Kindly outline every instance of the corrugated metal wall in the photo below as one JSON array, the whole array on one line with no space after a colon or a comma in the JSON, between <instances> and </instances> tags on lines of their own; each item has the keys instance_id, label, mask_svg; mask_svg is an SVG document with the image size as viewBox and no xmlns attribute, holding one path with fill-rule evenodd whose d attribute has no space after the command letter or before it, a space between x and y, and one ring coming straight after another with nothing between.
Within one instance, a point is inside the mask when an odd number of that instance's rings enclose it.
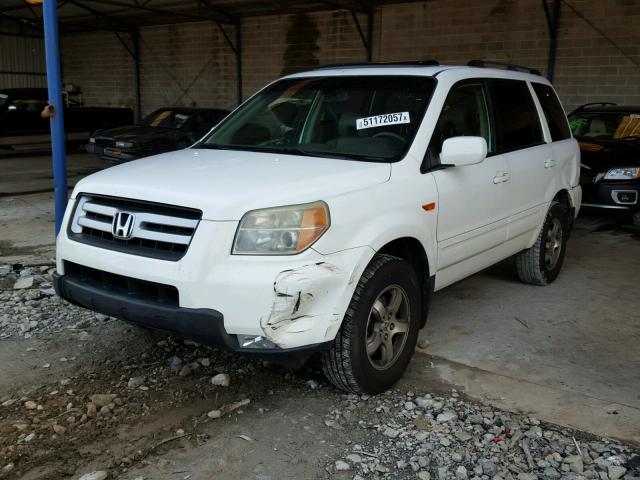
<instances>
[{"instance_id":1,"label":"corrugated metal wall","mask_svg":"<svg viewBox=\"0 0 640 480\"><path fill-rule=\"evenodd\" d=\"M46 87L44 40L38 37L38 33L14 23L0 19L0 89L22 87ZM28 35L27 37L17 35Z\"/></svg>"}]
</instances>

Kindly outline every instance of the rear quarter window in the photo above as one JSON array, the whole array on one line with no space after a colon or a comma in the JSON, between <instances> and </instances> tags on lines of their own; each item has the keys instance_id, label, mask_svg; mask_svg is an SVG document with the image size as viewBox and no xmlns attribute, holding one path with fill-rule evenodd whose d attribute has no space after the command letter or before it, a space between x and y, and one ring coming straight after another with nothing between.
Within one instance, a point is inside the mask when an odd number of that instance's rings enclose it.
<instances>
[{"instance_id":1,"label":"rear quarter window","mask_svg":"<svg viewBox=\"0 0 640 480\"><path fill-rule=\"evenodd\" d=\"M501 153L529 147L543 143L543 137L539 116L529 89L526 83L520 80L494 79L489 82L491 95L491 103L495 129L495 141L496 153Z\"/></svg>"},{"instance_id":2,"label":"rear quarter window","mask_svg":"<svg viewBox=\"0 0 640 480\"><path fill-rule=\"evenodd\" d=\"M533 88L542 107L550 132L552 141L557 141L571 138L571 134L566 115L553 89L547 85L536 83L532 83Z\"/></svg>"}]
</instances>

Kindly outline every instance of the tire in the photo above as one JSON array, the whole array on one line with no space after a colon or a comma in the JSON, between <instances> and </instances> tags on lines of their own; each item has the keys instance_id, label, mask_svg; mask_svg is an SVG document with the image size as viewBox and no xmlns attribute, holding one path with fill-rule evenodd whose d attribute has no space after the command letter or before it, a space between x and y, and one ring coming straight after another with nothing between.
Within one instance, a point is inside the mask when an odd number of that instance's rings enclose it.
<instances>
[{"instance_id":1,"label":"tire","mask_svg":"<svg viewBox=\"0 0 640 480\"><path fill-rule=\"evenodd\" d=\"M377 394L387 390L399 380L411 359L417 340L422 312L419 282L414 271L406 261L389 255L376 255L368 265L359 281L338 333L330 349L322 355L322 368L330 382L338 388L351 393Z\"/></svg>"},{"instance_id":2,"label":"tire","mask_svg":"<svg viewBox=\"0 0 640 480\"><path fill-rule=\"evenodd\" d=\"M632 214L632 225L635 227L640 228L640 211L637 211Z\"/></svg>"},{"instance_id":3,"label":"tire","mask_svg":"<svg viewBox=\"0 0 640 480\"><path fill-rule=\"evenodd\" d=\"M569 230L568 225L569 221L567 210L559 203L553 202L546 216L544 223L536 241L533 246L517 255L516 260L518 275L522 282L535 285L547 285L556 279L561 269L566 251L566 246ZM554 247L552 252L548 251L550 247Z\"/></svg>"}]
</instances>

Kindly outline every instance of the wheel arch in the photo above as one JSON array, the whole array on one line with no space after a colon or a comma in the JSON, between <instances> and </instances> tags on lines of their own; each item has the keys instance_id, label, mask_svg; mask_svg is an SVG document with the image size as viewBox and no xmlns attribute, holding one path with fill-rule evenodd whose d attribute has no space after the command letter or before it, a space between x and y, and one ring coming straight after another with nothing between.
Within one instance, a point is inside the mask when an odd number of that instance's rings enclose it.
<instances>
[{"instance_id":1,"label":"wheel arch","mask_svg":"<svg viewBox=\"0 0 640 480\"><path fill-rule=\"evenodd\" d=\"M572 230L576 207L573 203L573 200L568 190L566 189L560 189L556 194L553 199L552 203L557 202L563 207L567 215L568 229L570 233Z\"/></svg>"},{"instance_id":2,"label":"wheel arch","mask_svg":"<svg viewBox=\"0 0 640 480\"><path fill-rule=\"evenodd\" d=\"M385 254L394 256L403 259L413 268L420 283L421 297L421 321L420 328L424 327L426 322L434 283L435 276L432 272L427 254L421 242L416 237L401 237L390 241L377 250L377 254Z\"/></svg>"}]
</instances>

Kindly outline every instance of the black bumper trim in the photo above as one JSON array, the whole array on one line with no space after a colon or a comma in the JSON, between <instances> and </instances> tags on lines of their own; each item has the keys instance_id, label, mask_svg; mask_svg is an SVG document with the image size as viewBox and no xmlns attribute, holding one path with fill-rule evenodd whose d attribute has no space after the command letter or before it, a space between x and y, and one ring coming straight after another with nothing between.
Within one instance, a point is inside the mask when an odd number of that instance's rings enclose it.
<instances>
[{"instance_id":1,"label":"black bumper trim","mask_svg":"<svg viewBox=\"0 0 640 480\"><path fill-rule=\"evenodd\" d=\"M222 313L212 309L193 309L163 304L112 292L102 288L84 283L80 279L56 273L52 274L55 292L70 303L150 329L163 331L196 341L205 345L224 350L239 352L246 355L272 361L291 368L299 368L315 353L329 348L331 342L323 343L288 349L259 349L241 348L236 337L227 333L224 327L224 318Z\"/></svg>"}]
</instances>

